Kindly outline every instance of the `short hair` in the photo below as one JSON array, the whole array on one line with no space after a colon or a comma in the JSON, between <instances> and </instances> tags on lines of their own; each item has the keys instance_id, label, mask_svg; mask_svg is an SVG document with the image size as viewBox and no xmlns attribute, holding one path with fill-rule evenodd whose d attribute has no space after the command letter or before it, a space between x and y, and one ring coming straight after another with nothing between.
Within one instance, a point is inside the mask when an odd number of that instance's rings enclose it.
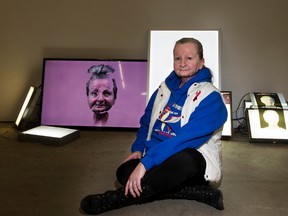
<instances>
[{"instance_id":1,"label":"short hair","mask_svg":"<svg viewBox=\"0 0 288 216\"><path fill-rule=\"evenodd\" d=\"M101 64L99 65L95 65L91 66L88 70L88 73L91 73L91 76L89 80L87 81L86 86L86 94L88 97L89 93L89 85L91 80L96 79L105 79L109 78L110 74L108 73L114 73L115 69L112 66L108 65ZM116 81L113 77L112 81L113 83L113 91L114 97L116 100L117 96L117 88Z\"/></svg>"},{"instance_id":2,"label":"short hair","mask_svg":"<svg viewBox=\"0 0 288 216\"><path fill-rule=\"evenodd\" d=\"M203 49L202 43L198 40L194 38L184 38L186 37L179 39L181 40L176 41L173 52L174 52L176 46L180 44L184 44L189 43L195 44L197 47L197 52L199 55L200 59L203 59L204 58Z\"/></svg>"}]
</instances>

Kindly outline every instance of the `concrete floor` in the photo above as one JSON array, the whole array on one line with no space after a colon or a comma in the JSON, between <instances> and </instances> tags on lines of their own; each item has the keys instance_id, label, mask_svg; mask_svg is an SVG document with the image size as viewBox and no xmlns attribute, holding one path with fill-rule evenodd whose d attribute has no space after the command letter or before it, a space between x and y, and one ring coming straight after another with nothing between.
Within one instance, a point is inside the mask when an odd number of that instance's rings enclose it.
<instances>
[{"instance_id":1,"label":"concrete floor","mask_svg":"<svg viewBox=\"0 0 288 216\"><path fill-rule=\"evenodd\" d=\"M115 170L122 161L129 153L130 145L135 136L135 131L81 131L81 137L65 145L59 147L44 145L39 143L21 142L17 140L17 132L10 124L0 124L0 215L7 216L70 216L79 215L79 201L88 194L99 193L115 188ZM223 170L224 176L221 187L224 197L225 210L220 211L204 204L193 201L181 200L164 200L138 206L127 207L102 214L104 216L120 215L155 216L173 216L177 215L186 216L190 215L205 216L251 216L279 216L288 215L288 171L287 167L288 159L288 144L254 144L247 142L248 138L241 134L236 134L231 140L223 141Z\"/></svg>"}]
</instances>

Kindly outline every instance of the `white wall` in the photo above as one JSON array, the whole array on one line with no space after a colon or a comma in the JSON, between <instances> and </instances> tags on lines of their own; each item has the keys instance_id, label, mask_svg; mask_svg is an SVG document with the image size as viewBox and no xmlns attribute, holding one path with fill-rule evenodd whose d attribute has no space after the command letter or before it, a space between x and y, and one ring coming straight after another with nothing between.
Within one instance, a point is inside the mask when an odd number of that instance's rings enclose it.
<instances>
[{"instance_id":1,"label":"white wall","mask_svg":"<svg viewBox=\"0 0 288 216\"><path fill-rule=\"evenodd\" d=\"M233 108L235 109L241 97L246 93L252 91L282 92L288 99L288 63L287 59L288 41L288 1L284 0L222 0L217 1L213 0L196 1L188 0L144 0L140 1L130 0L115 1L111 0L29 0L17 2L2 0L0 10L0 121L15 121L30 85L40 85L42 76L42 61L43 57L104 58L147 58L148 52L148 34L150 29L189 30L221 29L221 76L222 90L231 90L233 95Z\"/></svg>"}]
</instances>

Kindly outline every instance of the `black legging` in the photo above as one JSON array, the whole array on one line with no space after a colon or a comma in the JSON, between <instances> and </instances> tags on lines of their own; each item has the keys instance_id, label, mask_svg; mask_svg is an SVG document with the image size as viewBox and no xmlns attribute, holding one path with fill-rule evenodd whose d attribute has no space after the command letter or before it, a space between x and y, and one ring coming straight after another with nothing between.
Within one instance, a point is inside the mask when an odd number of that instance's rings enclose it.
<instances>
[{"instance_id":1,"label":"black legging","mask_svg":"<svg viewBox=\"0 0 288 216\"><path fill-rule=\"evenodd\" d=\"M204 158L200 152L194 149L189 148L177 153L169 158L160 165L155 167L148 171L145 175L144 181L147 181L157 193L164 193L181 187L187 185L206 185L207 183L204 178L205 171L206 167L206 163ZM125 186L128 179L130 175L141 160L135 159L124 163L118 168L116 174L118 182L124 186Z\"/></svg>"}]
</instances>

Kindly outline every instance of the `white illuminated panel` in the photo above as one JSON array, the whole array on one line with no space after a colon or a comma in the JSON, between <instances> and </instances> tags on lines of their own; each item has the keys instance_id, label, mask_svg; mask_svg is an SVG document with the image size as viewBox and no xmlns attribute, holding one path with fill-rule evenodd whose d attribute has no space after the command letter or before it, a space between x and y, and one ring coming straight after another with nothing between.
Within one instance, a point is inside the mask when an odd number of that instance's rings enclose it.
<instances>
[{"instance_id":1,"label":"white illuminated panel","mask_svg":"<svg viewBox=\"0 0 288 216\"><path fill-rule=\"evenodd\" d=\"M74 129L70 129L57 127L45 126L39 126L32 129L23 132L19 134L19 139L22 141L30 141L39 142L45 144L58 145L62 145L67 143L79 137L80 135L79 131Z\"/></svg>"},{"instance_id":2,"label":"white illuminated panel","mask_svg":"<svg viewBox=\"0 0 288 216\"><path fill-rule=\"evenodd\" d=\"M227 110L227 120L223 126L222 136L230 136L231 138L232 134L232 129L231 114L231 105L229 104L224 105L226 106Z\"/></svg>"},{"instance_id":3,"label":"white illuminated panel","mask_svg":"<svg viewBox=\"0 0 288 216\"><path fill-rule=\"evenodd\" d=\"M21 120L25 113L25 111L33 94L34 90L34 87L31 86L25 99L21 109L16 120L15 124L18 126L19 126Z\"/></svg>"},{"instance_id":4,"label":"white illuminated panel","mask_svg":"<svg viewBox=\"0 0 288 216\"><path fill-rule=\"evenodd\" d=\"M250 140L253 141L270 141L274 142L281 141L287 141L288 139L288 129L287 131L288 124L287 126L288 120L288 110L278 109L248 109L249 131Z\"/></svg>"},{"instance_id":5,"label":"white illuminated panel","mask_svg":"<svg viewBox=\"0 0 288 216\"><path fill-rule=\"evenodd\" d=\"M63 138L65 136L69 135L69 134L74 132L77 130L71 129L63 128L47 126L40 126L23 132L23 134L37 135L40 136L46 136L58 138Z\"/></svg>"},{"instance_id":6,"label":"white illuminated panel","mask_svg":"<svg viewBox=\"0 0 288 216\"><path fill-rule=\"evenodd\" d=\"M198 40L202 43L203 47L205 63L206 66L211 69L213 76L213 84L218 88L220 88L220 61L219 30L207 30L185 31L155 30L150 31L149 52L149 76L148 91L149 95L148 99L158 87L163 80L172 72L173 68L173 49L176 41L184 37L192 37Z\"/></svg>"},{"instance_id":7,"label":"white illuminated panel","mask_svg":"<svg viewBox=\"0 0 288 216\"><path fill-rule=\"evenodd\" d=\"M232 116L232 92L230 91L221 91L222 96L224 100L227 111L227 119L224 125L223 124L222 139L230 137L232 137L233 133Z\"/></svg>"},{"instance_id":8,"label":"white illuminated panel","mask_svg":"<svg viewBox=\"0 0 288 216\"><path fill-rule=\"evenodd\" d=\"M246 101L244 102L245 104L245 109L252 108L253 107L253 103L250 101Z\"/></svg>"}]
</instances>

